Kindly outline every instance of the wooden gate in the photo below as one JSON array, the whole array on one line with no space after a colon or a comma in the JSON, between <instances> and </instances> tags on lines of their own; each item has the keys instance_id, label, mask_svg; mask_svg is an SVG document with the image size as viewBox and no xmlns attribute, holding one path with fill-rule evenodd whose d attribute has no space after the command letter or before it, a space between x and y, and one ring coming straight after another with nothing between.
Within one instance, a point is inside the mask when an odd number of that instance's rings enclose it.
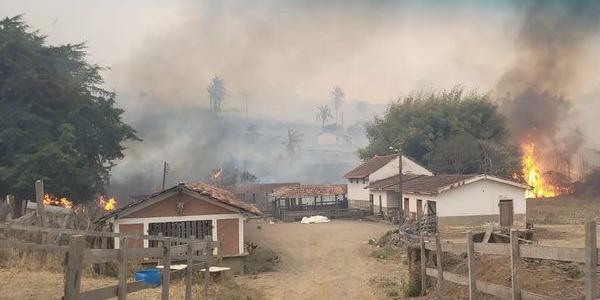
<instances>
[{"instance_id":1,"label":"wooden gate","mask_svg":"<svg viewBox=\"0 0 600 300\"><path fill-rule=\"evenodd\" d=\"M505 227L509 227L513 225L513 212L514 214L513 205L513 200L509 200L508 199L504 200L500 200L498 206L499 204L500 222L500 226Z\"/></svg>"}]
</instances>

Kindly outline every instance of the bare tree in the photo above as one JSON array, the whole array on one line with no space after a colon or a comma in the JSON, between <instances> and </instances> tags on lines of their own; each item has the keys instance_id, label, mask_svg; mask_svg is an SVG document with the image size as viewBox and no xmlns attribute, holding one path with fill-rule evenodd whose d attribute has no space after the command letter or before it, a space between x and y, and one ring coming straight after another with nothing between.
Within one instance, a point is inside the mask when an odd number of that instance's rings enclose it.
<instances>
[{"instance_id":1,"label":"bare tree","mask_svg":"<svg viewBox=\"0 0 600 300\"><path fill-rule=\"evenodd\" d=\"M316 118L317 120L322 122L322 128L324 128L325 124L333 118L332 114L331 113L331 109L326 105L321 105L317 107L318 110Z\"/></svg>"},{"instance_id":2,"label":"bare tree","mask_svg":"<svg viewBox=\"0 0 600 300\"><path fill-rule=\"evenodd\" d=\"M210 108L211 112L219 113L222 111L222 107L226 93L226 89L223 80L216 75L215 75L211 81L211 83L208 87L207 90L209 94Z\"/></svg>"},{"instance_id":3,"label":"bare tree","mask_svg":"<svg viewBox=\"0 0 600 300\"><path fill-rule=\"evenodd\" d=\"M299 149L302 141L302 134L298 133L296 129L292 128L288 128L287 133L287 135L284 139L283 143L288 154L291 157L295 155Z\"/></svg>"}]
</instances>

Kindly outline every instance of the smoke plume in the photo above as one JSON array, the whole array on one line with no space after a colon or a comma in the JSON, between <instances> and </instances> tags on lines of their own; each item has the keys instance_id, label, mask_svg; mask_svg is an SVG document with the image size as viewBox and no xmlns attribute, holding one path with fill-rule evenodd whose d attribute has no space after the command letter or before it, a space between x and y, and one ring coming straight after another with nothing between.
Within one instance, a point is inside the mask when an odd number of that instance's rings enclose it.
<instances>
[{"instance_id":1,"label":"smoke plume","mask_svg":"<svg viewBox=\"0 0 600 300\"><path fill-rule=\"evenodd\" d=\"M581 71L589 56L588 43L597 32L600 24L600 1L536 1L526 6L518 5L525 10L524 19L515 42L516 53L514 65L499 80L497 88L501 96L505 97L502 107L507 118L510 129L517 143L534 142L544 158L545 168L565 172L564 166L580 148L584 141L578 124L572 120L576 118L576 112L572 109L577 99L573 99L583 82Z\"/></svg>"}]
</instances>

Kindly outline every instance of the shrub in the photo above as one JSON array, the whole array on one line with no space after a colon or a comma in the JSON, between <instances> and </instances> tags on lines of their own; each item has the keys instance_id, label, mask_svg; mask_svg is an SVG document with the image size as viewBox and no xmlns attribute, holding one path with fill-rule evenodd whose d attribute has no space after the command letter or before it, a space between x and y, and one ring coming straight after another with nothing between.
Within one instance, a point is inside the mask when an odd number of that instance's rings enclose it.
<instances>
[{"instance_id":1,"label":"shrub","mask_svg":"<svg viewBox=\"0 0 600 300\"><path fill-rule=\"evenodd\" d=\"M416 297L420 295L420 289L421 291L420 282L416 282L414 285L409 282L403 282L402 284L402 288L404 297Z\"/></svg>"},{"instance_id":2,"label":"shrub","mask_svg":"<svg viewBox=\"0 0 600 300\"><path fill-rule=\"evenodd\" d=\"M275 252L271 250L267 249L261 249L259 248L254 250L252 254L248 255L245 259L244 264L244 272L248 274L255 274L259 273L264 272L274 271L279 261L279 258Z\"/></svg>"},{"instance_id":3,"label":"shrub","mask_svg":"<svg viewBox=\"0 0 600 300\"><path fill-rule=\"evenodd\" d=\"M371 252L371 256L375 258L384 259L393 259L398 258L400 250L395 247L390 245L386 245L382 247L379 247Z\"/></svg>"}]
</instances>

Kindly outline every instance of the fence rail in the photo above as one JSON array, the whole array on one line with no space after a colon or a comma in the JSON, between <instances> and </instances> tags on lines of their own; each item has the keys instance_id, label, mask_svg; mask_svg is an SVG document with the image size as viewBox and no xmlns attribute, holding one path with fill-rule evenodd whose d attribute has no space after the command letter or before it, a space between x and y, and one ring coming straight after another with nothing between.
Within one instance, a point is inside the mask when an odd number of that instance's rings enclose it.
<instances>
[{"instance_id":1,"label":"fence rail","mask_svg":"<svg viewBox=\"0 0 600 300\"><path fill-rule=\"evenodd\" d=\"M439 299L443 298L443 282L447 281L469 287L469 299L476 299L475 293L476 291L506 299L515 299L550 300L554 298L527 291L521 290L520 269L519 264L520 258L526 258L585 263L585 299L597 299L597 280L598 250L596 242L596 222L585 222L585 248L572 248L519 244L518 230L511 230L510 239L510 244L474 243L472 232L467 232L465 243L457 243L441 242L439 234L435 234L435 241L428 241L421 233L420 243L421 252L420 256L421 268L421 293L424 294L427 284L427 276L437 278L436 290ZM475 267L474 255L477 252L484 254L507 256L511 257L511 287L504 286L483 281L477 280L475 274ZM467 253L468 276L443 271L442 260L444 253L462 254ZM427 257L427 251L436 253L437 261L435 269L426 267Z\"/></svg>"},{"instance_id":2,"label":"fence rail","mask_svg":"<svg viewBox=\"0 0 600 300\"><path fill-rule=\"evenodd\" d=\"M185 277L186 290L184 299L192 299L192 272L204 267L204 293L207 293L210 265L214 262L213 249L218 248L219 257L216 259L220 260L221 251L219 242L194 239L173 238L158 236L141 236L127 235L105 232L99 232L5 224L0 224L0 229L12 231L43 232L71 235L69 245L55 245L0 239L0 248L9 248L32 251L53 252L59 255L65 255L64 284L64 299L105 299L117 296L119 300L126 299L127 294L152 287L141 282L127 282L128 262L149 258L157 258L162 260L163 264L161 299L168 299L170 280ZM85 264L94 264L107 262L117 262L119 269L118 284L111 286L83 292L80 291L83 268ZM86 236L120 238L121 249L86 249ZM129 248L125 242L129 239L145 239L161 241L158 248ZM180 270L170 271L171 260L186 260L187 268ZM186 242L187 244L172 246L172 244Z\"/></svg>"}]
</instances>

